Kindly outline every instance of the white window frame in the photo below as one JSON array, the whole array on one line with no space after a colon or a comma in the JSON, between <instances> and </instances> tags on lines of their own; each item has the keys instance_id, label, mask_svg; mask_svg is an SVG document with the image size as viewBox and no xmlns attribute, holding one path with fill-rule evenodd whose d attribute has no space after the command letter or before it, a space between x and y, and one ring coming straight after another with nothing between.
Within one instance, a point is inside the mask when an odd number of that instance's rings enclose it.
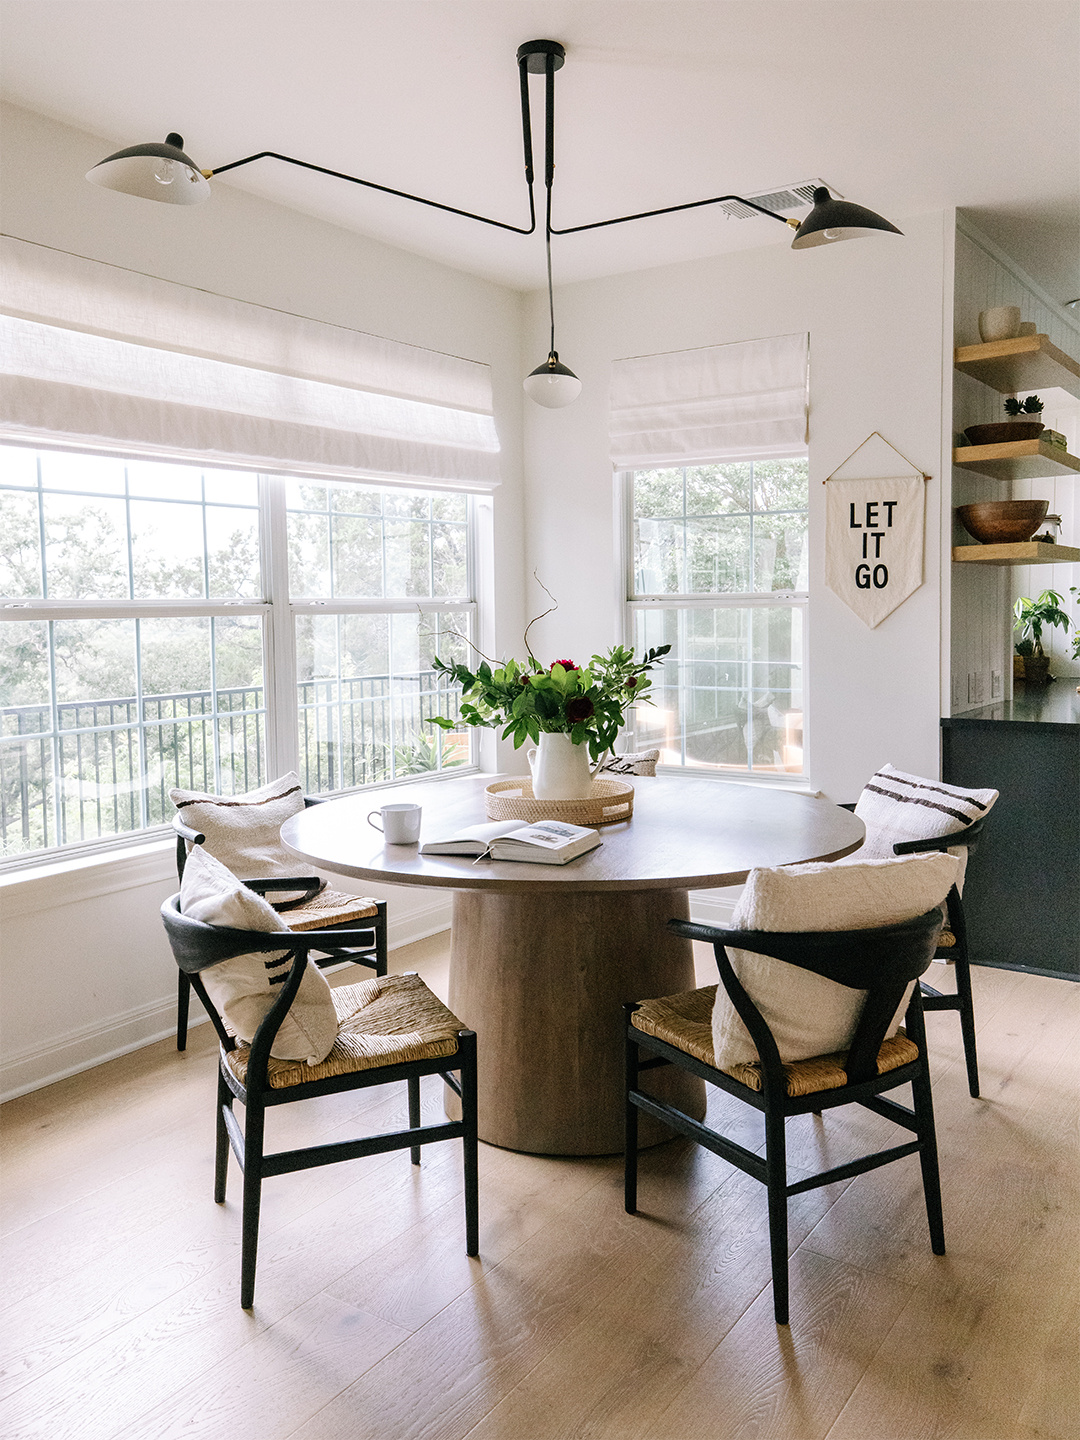
<instances>
[{"instance_id":1,"label":"white window frame","mask_svg":"<svg viewBox=\"0 0 1080 1440\"><path fill-rule=\"evenodd\" d=\"M736 592L644 595L634 593L635 571L633 492L633 470L626 469L615 473L616 552L622 560L617 570L617 607L623 616L623 643L632 647L636 637L635 617L638 611L692 609L800 608L803 614L800 662L803 679L803 768L801 774L783 774L751 770L717 770L691 765L658 764L657 773L734 783L804 790L810 789L810 731L806 692L808 668L809 591ZM726 462L689 458L674 465L655 465L655 469L682 468ZM627 749L638 749L646 742L639 740L634 722L627 726ZM763 459L804 458L801 454L788 457L767 456ZM753 456L740 456L738 461L753 460Z\"/></svg>"},{"instance_id":2,"label":"white window frame","mask_svg":"<svg viewBox=\"0 0 1080 1440\"><path fill-rule=\"evenodd\" d=\"M0 599L0 623L92 619L138 619L261 616L262 622L265 780L300 767L295 620L304 612L322 615L460 612L474 638L481 623L478 590L481 585L477 537L479 500L486 498L443 485L425 487L421 481L399 485L375 474L348 481L336 476L317 482L340 486L354 483L371 489L464 495L467 502L467 568L472 594L457 597L386 599L294 599L290 597L286 497L289 480L303 482L317 477L257 471L260 554L264 595L259 599L164 599L63 601ZM172 834L169 825L151 825L146 828L0 857L0 874L133 848ZM477 739L471 730L469 762L444 772L405 776L323 794L380 790L476 773L479 769ZM240 467L118 451L112 452L120 461L178 463L189 469L234 471ZM1 443L43 452L52 449L91 455L99 452L3 436Z\"/></svg>"}]
</instances>

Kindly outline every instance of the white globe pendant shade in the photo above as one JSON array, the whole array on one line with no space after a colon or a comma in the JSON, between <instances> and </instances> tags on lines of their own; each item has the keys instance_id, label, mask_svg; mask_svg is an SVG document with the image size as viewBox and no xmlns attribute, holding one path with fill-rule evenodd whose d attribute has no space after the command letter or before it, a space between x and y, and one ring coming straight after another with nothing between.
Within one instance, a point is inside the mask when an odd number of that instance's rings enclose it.
<instances>
[{"instance_id":1,"label":"white globe pendant shade","mask_svg":"<svg viewBox=\"0 0 1080 1440\"><path fill-rule=\"evenodd\" d=\"M204 175L182 149L183 139L177 134L170 134L164 143L148 143L127 148L108 157L87 172L86 179L95 185L150 200L179 205L195 205L209 198L210 188Z\"/></svg>"},{"instance_id":2,"label":"white globe pendant shade","mask_svg":"<svg viewBox=\"0 0 1080 1440\"><path fill-rule=\"evenodd\" d=\"M551 351L547 361L528 375L523 382L523 388L531 400L547 408L560 408L569 404L578 398L582 389L582 382L570 369L560 363L557 352Z\"/></svg>"}]
</instances>

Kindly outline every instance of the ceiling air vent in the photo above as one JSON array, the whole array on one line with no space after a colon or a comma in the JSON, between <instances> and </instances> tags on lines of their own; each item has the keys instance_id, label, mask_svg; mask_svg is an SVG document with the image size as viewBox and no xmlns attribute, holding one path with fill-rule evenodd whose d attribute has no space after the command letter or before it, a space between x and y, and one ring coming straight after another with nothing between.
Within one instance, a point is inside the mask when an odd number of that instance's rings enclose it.
<instances>
[{"instance_id":1,"label":"ceiling air vent","mask_svg":"<svg viewBox=\"0 0 1080 1440\"><path fill-rule=\"evenodd\" d=\"M819 179L811 180L777 188L764 192L752 193L744 197L778 214L783 214L809 208L812 204L813 191L827 183ZM734 219L753 218L759 213L735 200L720 205L721 212ZM829 186L830 192L834 198L843 199L838 191Z\"/></svg>"}]
</instances>

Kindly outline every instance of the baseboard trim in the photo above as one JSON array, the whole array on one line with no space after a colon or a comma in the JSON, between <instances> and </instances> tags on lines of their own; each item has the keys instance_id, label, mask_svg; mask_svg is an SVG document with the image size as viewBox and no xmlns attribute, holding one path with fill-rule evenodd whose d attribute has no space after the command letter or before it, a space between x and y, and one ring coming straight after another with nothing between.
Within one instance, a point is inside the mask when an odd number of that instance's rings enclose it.
<instances>
[{"instance_id":1,"label":"baseboard trim","mask_svg":"<svg viewBox=\"0 0 1080 1440\"><path fill-rule=\"evenodd\" d=\"M175 1035L176 1019L176 995L110 1017L107 1021L74 1028L52 1041L9 1054L0 1065L0 1103L76 1075L150 1044ZM440 893L411 906L407 914L395 920L392 908L387 939L391 951L450 929L451 896ZM208 1022L197 1003L192 1008L189 1029Z\"/></svg>"}]
</instances>

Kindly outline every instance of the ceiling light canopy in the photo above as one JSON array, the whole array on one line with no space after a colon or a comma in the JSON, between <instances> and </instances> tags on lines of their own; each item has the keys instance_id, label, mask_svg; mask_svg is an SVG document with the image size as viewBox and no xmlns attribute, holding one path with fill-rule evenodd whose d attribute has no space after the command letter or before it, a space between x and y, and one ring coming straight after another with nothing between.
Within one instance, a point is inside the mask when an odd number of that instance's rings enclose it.
<instances>
[{"instance_id":1,"label":"ceiling light canopy","mask_svg":"<svg viewBox=\"0 0 1080 1440\"><path fill-rule=\"evenodd\" d=\"M535 199L529 75L545 76L545 234L551 339L548 361L536 368L524 381L525 392L542 407L557 408L573 402L583 389L580 379L559 361L555 343L551 250L551 238L698 208L735 202L796 229L792 249L803 249L882 232L902 233L888 221L861 206L833 198L824 185L814 190L812 212L800 223L745 197L729 194L562 228L552 226L552 191L554 171L554 77L565 61L565 46L553 40L534 40L519 46L518 55L524 164L529 206L529 225L523 226L488 217L276 152L263 151L211 170L200 170L184 152L182 136L171 132L164 143L141 144L116 152L91 169L85 178L97 185L141 198L172 204L193 205L210 198L209 178L263 159L273 159L528 237L537 230Z\"/></svg>"},{"instance_id":2,"label":"ceiling light canopy","mask_svg":"<svg viewBox=\"0 0 1080 1440\"><path fill-rule=\"evenodd\" d=\"M143 198L171 204L194 205L209 199L210 189L205 175L183 151L183 137L171 132L163 143L149 143L130 147L112 154L88 171L86 177L94 185Z\"/></svg>"}]
</instances>

